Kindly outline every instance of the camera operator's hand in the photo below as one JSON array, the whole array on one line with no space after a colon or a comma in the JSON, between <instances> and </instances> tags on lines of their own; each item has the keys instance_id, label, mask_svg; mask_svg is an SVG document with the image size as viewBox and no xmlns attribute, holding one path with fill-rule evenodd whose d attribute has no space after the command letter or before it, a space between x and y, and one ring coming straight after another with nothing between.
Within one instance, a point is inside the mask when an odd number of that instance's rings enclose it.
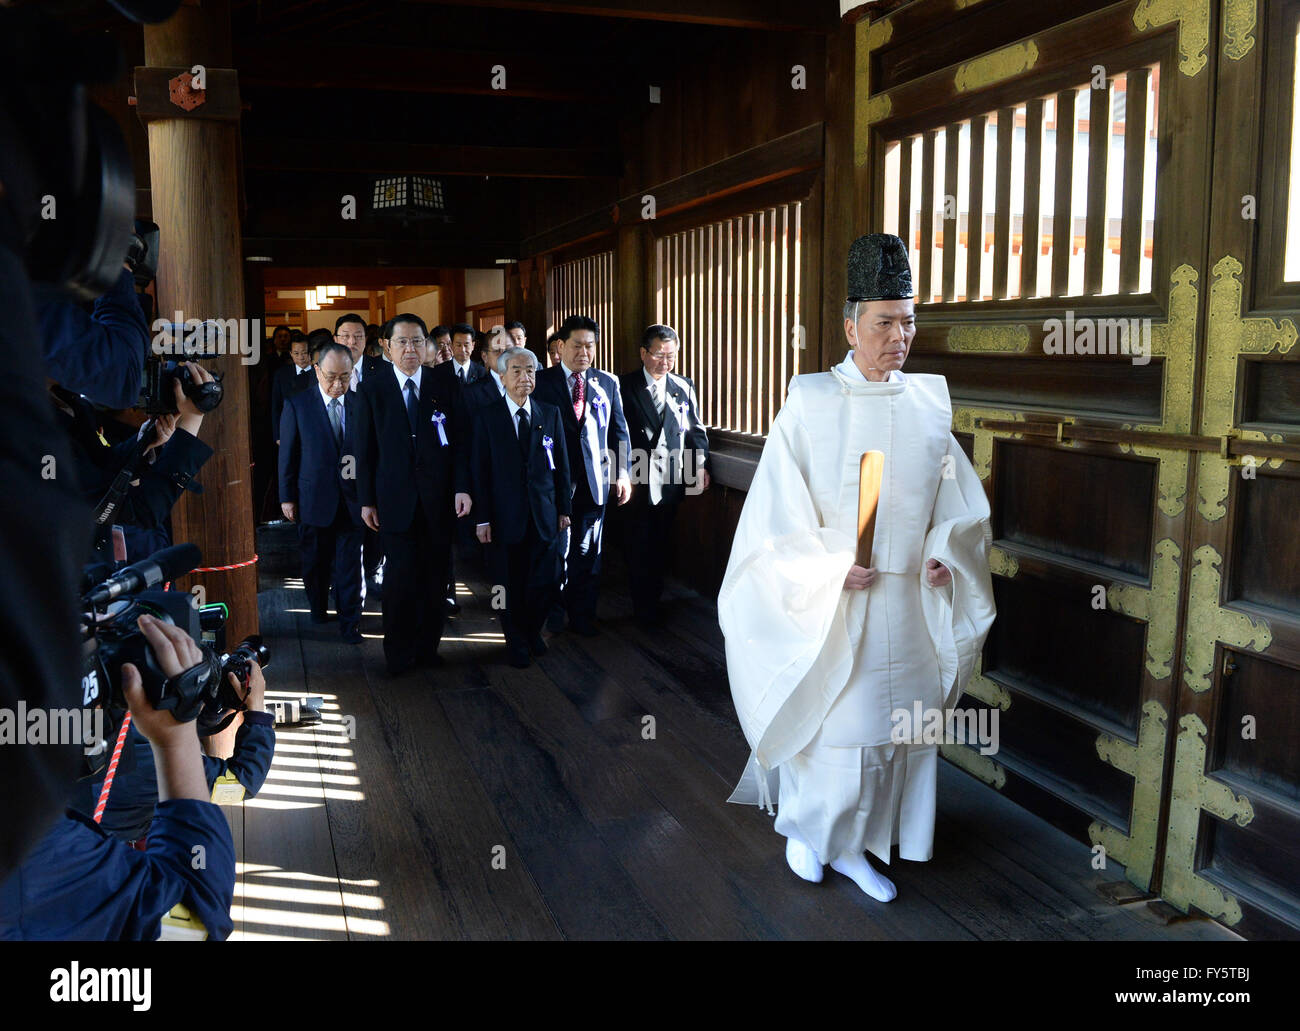
<instances>
[{"instance_id":1,"label":"camera operator's hand","mask_svg":"<svg viewBox=\"0 0 1300 1031\"><path fill-rule=\"evenodd\" d=\"M152 746L157 770L159 801L186 798L205 801L209 796L195 724L178 722L170 711L160 711L154 708L144 691L140 674L134 665L127 663L122 666L123 692L137 728ZM182 628L165 624L148 615L141 615L138 626L153 651L159 667L168 678L178 675L198 663L203 656L197 645Z\"/></svg>"},{"instance_id":2,"label":"camera operator's hand","mask_svg":"<svg viewBox=\"0 0 1300 1031\"><path fill-rule=\"evenodd\" d=\"M154 417L154 439L145 452L153 451L164 446L172 436L177 426L179 417L175 414L162 414Z\"/></svg>"},{"instance_id":3,"label":"camera operator's hand","mask_svg":"<svg viewBox=\"0 0 1300 1031\"><path fill-rule=\"evenodd\" d=\"M178 378L173 385L179 418L178 424L180 428L197 437L204 414L184 392ZM215 378L212 374L197 363L192 361L181 363L189 369L192 380L198 384L212 382Z\"/></svg>"},{"instance_id":4,"label":"camera operator's hand","mask_svg":"<svg viewBox=\"0 0 1300 1031\"><path fill-rule=\"evenodd\" d=\"M248 694L244 697L244 703L249 711L265 711L265 679L260 665L256 662L250 662ZM240 687L238 677L233 673L229 673L229 677L238 694Z\"/></svg>"}]
</instances>

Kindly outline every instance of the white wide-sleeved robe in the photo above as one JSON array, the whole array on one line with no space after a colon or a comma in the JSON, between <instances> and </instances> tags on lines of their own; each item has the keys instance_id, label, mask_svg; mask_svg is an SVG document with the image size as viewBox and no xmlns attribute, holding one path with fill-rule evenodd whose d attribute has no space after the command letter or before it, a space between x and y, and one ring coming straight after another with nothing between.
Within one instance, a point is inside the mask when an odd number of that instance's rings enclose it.
<instances>
[{"instance_id":1,"label":"white wide-sleeved robe","mask_svg":"<svg viewBox=\"0 0 1300 1031\"><path fill-rule=\"evenodd\" d=\"M903 859L928 860L932 854L938 746L893 741L896 711L951 709L969 679L995 614L988 563L989 507L982 485L951 431L951 405L943 376L894 373L886 383L868 382L850 356L831 372L793 377L784 406L772 426L740 518L718 603L733 700L753 754L731 801L765 804L778 800L777 831L810 844L824 863L844 853L870 851L887 864L895 842ZM845 591L842 582L855 561L861 455L873 449L886 455L871 559L879 578L865 591ZM924 580L924 563L935 557L952 572L952 584L933 589Z\"/></svg>"}]
</instances>

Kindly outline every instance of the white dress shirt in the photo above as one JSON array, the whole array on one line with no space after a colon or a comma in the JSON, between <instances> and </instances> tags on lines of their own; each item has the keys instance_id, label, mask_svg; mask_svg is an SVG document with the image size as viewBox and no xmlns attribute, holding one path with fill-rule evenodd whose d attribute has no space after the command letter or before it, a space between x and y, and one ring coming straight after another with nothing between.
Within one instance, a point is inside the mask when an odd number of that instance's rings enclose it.
<instances>
[{"instance_id":1,"label":"white dress shirt","mask_svg":"<svg viewBox=\"0 0 1300 1031\"><path fill-rule=\"evenodd\" d=\"M661 413L666 402L666 397L667 375L656 381L652 375L643 366L643 374L645 379L654 399L657 411Z\"/></svg>"},{"instance_id":2,"label":"white dress shirt","mask_svg":"<svg viewBox=\"0 0 1300 1031\"><path fill-rule=\"evenodd\" d=\"M331 402L335 400L339 401L338 409L341 429L346 433L346 404L343 397L336 399L329 395L325 389L318 383L318 389L322 397L326 410L327 419Z\"/></svg>"},{"instance_id":3,"label":"white dress shirt","mask_svg":"<svg viewBox=\"0 0 1300 1031\"><path fill-rule=\"evenodd\" d=\"M403 401L405 405L406 393L406 384L408 380L413 380L415 384L415 392L418 400L421 386L422 365L417 367L413 375L409 376L402 372L401 369L395 365L391 365L396 376Z\"/></svg>"}]
</instances>

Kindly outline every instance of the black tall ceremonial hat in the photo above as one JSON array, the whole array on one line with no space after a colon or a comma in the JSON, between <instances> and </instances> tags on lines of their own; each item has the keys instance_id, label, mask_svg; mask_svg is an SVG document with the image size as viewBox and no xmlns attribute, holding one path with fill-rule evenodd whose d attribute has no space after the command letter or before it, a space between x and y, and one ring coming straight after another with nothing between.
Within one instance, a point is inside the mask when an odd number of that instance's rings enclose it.
<instances>
[{"instance_id":1,"label":"black tall ceremonial hat","mask_svg":"<svg viewBox=\"0 0 1300 1031\"><path fill-rule=\"evenodd\" d=\"M904 299L914 297L911 273L906 246L900 238L891 234L874 233L858 237L850 247L847 266L847 300L851 302Z\"/></svg>"}]
</instances>

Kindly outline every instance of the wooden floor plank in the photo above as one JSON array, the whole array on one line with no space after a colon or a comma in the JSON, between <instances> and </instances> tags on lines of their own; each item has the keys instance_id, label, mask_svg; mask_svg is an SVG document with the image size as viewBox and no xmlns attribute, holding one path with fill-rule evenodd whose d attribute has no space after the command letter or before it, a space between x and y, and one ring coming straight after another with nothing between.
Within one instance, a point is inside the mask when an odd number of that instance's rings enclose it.
<instances>
[{"instance_id":1,"label":"wooden floor plank","mask_svg":"<svg viewBox=\"0 0 1300 1031\"><path fill-rule=\"evenodd\" d=\"M285 730L263 801L226 811L241 863L238 937L695 939L1196 940L1237 937L1208 919L1161 925L1141 906L1114 906L1095 890L1122 872L1091 870L1089 849L953 766L941 763L934 860L922 864L895 860L887 870L901 894L888 906L871 901L846 879L828 870L824 884L810 885L789 872L769 814L725 802L748 756L726 685L725 651L712 602L670 583L667 627L650 628L633 621L618 556L606 567L599 637L554 636L549 653L524 672L507 668L487 583L472 555L457 561L463 613L448 623L440 653L447 665L390 679L383 672L376 599L368 601L362 647L342 645L335 624L309 625L291 548L292 528L259 536L263 631L273 649L272 690L327 697L325 726ZM646 715L656 719L653 736L642 735ZM505 869L493 868L495 846L501 847Z\"/></svg>"},{"instance_id":2,"label":"wooden floor plank","mask_svg":"<svg viewBox=\"0 0 1300 1031\"><path fill-rule=\"evenodd\" d=\"M464 688L439 691L437 696L512 839L516 850L506 852L506 863L525 863L565 936L580 939L662 939L670 936L571 797L554 756L525 727L496 690Z\"/></svg>"},{"instance_id":3,"label":"wooden floor plank","mask_svg":"<svg viewBox=\"0 0 1300 1031\"><path fill-rule=\"evenodd\" d=\"M277 728L276 752L266 782L256 798L244 802L244 906L242 912L246 932L318 939L346 939L347 931L325 802L326 783L322 778L316 750L316 732L310 728ZM283 587L262 592L259 605L263 637L276 645L268 672L268 699L295 697L309 693L303 663L299 621L306 619L289 612L297 607L295 593Z\"/></svg>"}]
</instances>

